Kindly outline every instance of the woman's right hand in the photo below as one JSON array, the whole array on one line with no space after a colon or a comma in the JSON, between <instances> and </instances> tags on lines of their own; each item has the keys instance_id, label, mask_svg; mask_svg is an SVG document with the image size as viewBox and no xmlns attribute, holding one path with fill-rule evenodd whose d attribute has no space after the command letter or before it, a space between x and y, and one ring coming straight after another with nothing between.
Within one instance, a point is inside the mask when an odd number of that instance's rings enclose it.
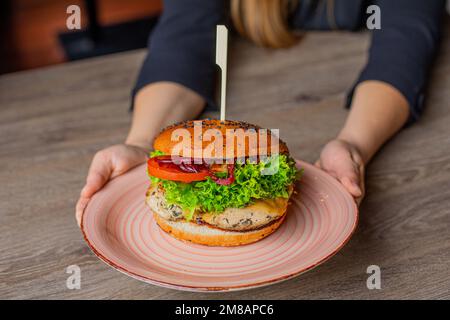
<instances>
[{"instance_id":1,"label":"woman's right hand","mask_svg":"<svg viewBox=\"0 0 450 320\"><path fill-rule=\"evenodd\" d=\"M76 219L79 226L81 221L82 214L90 198L106 184L111 179L118 176L143 163L148 159L148 150L144 148L132 145L124 144L119 144L104 149L97 152L92 161L86 181L86 183L82 190L76 206Z\"/></svg>"}]
</instances>

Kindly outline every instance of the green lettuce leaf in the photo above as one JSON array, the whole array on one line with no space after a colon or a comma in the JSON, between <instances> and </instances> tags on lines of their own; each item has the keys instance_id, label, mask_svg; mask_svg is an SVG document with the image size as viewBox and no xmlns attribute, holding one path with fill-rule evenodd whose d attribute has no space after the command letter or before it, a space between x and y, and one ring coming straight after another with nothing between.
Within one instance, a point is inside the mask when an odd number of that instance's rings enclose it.
<instances>
[{"instance_id":1,"label":"green lettuce leaf","mask_svg":"<svg viewBox=\"0 0 450 320\"><path fill-rule=\"evenodd\" d=\"M160 179L150 176L150 178L153 184L161 184L165 191L165 196L168 203L178 205L186 212L185 217L189 221L196 210L218 213L223 212L227 207L240 208L248 205L257 199L267 199L281 197L288 198L288 188L296 179L300 178L302 171L297 169L294 160L286 155L281 154L272 157L258 163L250 163L249 161L241 164L237 163L234 171L235 181L230 185L220 185L214 182L211 178L207 178L207 180L189 183L185 183ZM264 175L263 172L269 168L273 167L278 162L278 169L274 174ZM151 156L161 155L161 152L153 152Z\"/></svg>"}]
</instances>

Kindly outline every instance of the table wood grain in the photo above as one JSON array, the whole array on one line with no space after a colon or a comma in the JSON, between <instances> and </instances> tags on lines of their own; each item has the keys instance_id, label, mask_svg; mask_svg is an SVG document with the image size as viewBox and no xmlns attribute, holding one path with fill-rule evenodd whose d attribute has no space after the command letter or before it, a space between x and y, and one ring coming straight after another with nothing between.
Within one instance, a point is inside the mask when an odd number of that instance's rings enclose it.
<instances>
[{"instance_id":1,"label":"table wood grain","mask_svg":"<svg viewBox=\"0 0 450 320\"><path fill-rule=\"evenodd\" d=\"M308 273L279 284L247 291L228 293L190 293L161 288L139 282L111 269L94 256L84 242L74 219L74 207L91 159L97 149L123 141L130 123L128 108L131 88L144 55L142 50L8 75L0 76L0 298L7 299L210 299L313 299L387 299L391 298L450 299L450 34L448 23L442 47L431 77L426 112L418 123L405 129L380 151L367 170L367 196L361 207L359 226L351 241L331 260ZM229 118L245 120L270 128L279 128L294 156L310 162L317 158L322 146L339 131L347 114L342 106L347 92L365 61L369 38L368 33L327 32L307 34L295 48L282 51L259 49L243 40L234 41L230 48L228 108ZM81 290L66 289L66 267L74 264L81 268ZM382 290L368 290L366 270L369 265L381 266Z\"/></svg>"}]
</instances>

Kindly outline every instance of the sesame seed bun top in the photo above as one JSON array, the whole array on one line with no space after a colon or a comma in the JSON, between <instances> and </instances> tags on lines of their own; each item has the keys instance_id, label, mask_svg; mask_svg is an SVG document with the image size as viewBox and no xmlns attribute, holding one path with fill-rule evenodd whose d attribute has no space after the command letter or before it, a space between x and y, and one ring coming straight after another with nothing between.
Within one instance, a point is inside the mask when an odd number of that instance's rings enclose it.
<instances>
[{"instance_id":1,"label":"sesame seed bun top","mask_svg":"<svg viewBox=\"0 0 450 320\"><path fill-rule=\"evenodd\" d=\"M203 154L204 158L238 158L254 156L268 155L272 155L271 143L278 146L278 153L283 154L289 154L289 150L284 142L268 129L264 129L258 126L241 121L206 119L202 120L190 120L174 124L163 129L154 142L153 148L166 154L190 157L196 157ZM227 147L232 141L233 147Z\"/></svg>"}]
</instances>

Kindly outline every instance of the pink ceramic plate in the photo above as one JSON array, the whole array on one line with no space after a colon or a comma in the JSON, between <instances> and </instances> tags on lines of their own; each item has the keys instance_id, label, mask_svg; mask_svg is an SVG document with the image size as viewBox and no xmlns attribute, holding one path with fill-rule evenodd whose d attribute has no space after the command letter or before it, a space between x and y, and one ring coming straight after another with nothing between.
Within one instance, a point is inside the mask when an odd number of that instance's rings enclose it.
<instances>
[{"instance_id":1,"label":"pink ceramic plate","mask_svg":"<svg viewBox=\"0 0 450 320\"><path fill-rule=\"evenodd\" d=\"M244 289L266 285L291 278L311 269L334 255L349 239L357 224L357 208L352 198L335 179L313 166L298 160L297 165L305 171L297 189L299 194L294 195L285 221L279 229L267 238L255 243L238 247L210 247L183 242L173 238L158 227L144 202L144 196L149 183L145 165L139 166L128 173L111 181L98 193L90 201L84 213L81 226L85 239L95 254L110 266L134 278L156 285L190 291L220 291Z\"/></svg>"}]
</instances>

